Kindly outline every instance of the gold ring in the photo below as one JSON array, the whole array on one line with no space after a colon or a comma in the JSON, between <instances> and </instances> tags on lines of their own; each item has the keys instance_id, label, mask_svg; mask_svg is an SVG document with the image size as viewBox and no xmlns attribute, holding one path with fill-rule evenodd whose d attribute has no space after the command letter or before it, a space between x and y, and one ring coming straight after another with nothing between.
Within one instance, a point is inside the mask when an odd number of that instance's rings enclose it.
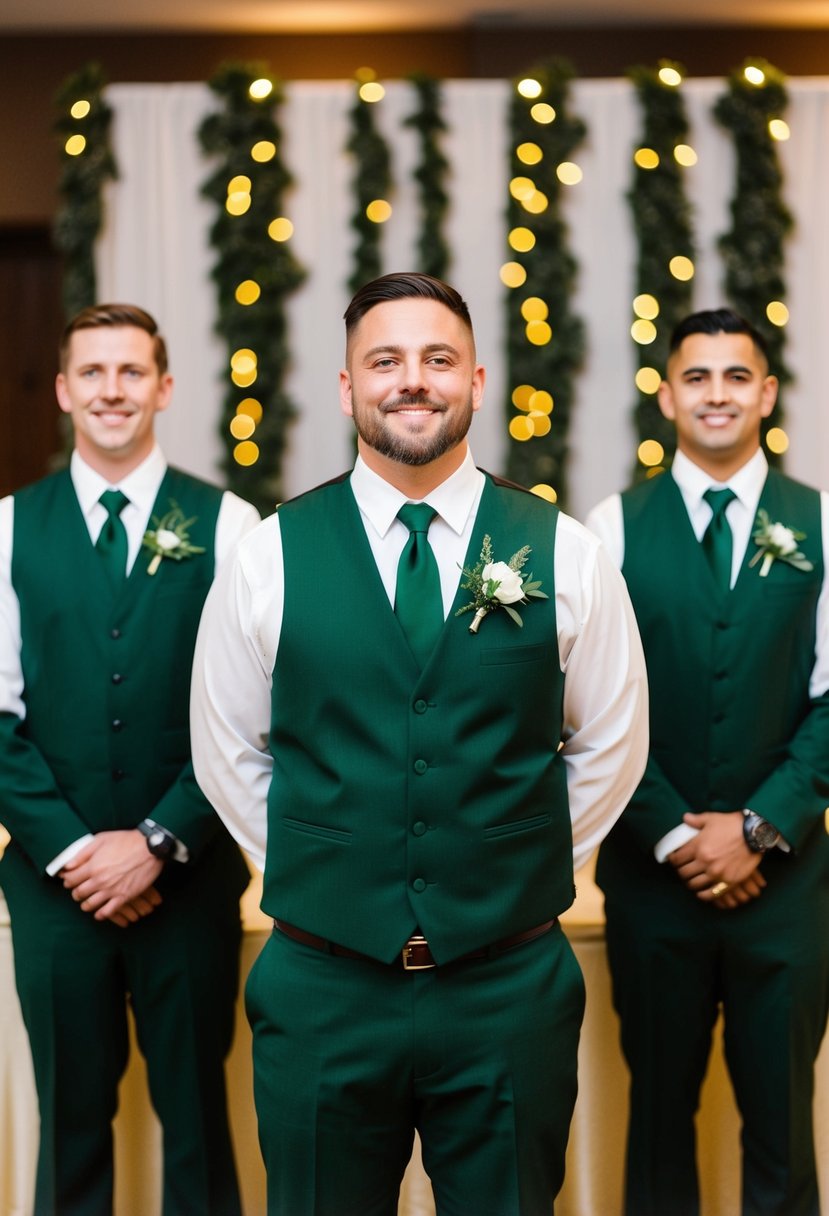
<instances>
[{"instance_id":1,"label":"gold ring","mask_svg":"<svg viewBox=\"0 0 829 1216\"><path fill-rule=\"evenodd\" d=\"M720 881L711 888L711 895L715 898L717 898L724 894L728 889L730 884L724 881Z\"/></svg>"}]
</instances>

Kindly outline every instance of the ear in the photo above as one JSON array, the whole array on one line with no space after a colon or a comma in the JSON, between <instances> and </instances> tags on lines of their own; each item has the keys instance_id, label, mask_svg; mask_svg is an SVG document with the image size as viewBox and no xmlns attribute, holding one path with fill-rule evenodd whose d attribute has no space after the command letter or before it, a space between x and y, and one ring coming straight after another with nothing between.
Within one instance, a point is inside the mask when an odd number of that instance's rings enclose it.
<instances>
[{"instance_id":1,"label":"ear","mask_svg":"<svg viewBox=\"0 0 829 1216\"><path fill-rule=\"evenodd\" d=\"M476 365L473 373L472 382L472 391L471 398L473 411L477 411L481 406L483 398L486 375L485 368L481 365Z\"/></svg>"},{"instance_id":2,"label":"ear","mask_svg":"<svg viewBox=\"0 0 829 1216\"><path fill-rule=\"evenodd\" d=\"M779 388L779 381L777 377L769 374L764 380L761 399L761 417L765 418L770 416L776 402Z\"/></svg>"},{"instance_id":3,"label":"ear","mask_svg":"<svg viewBox=\"0 0 829 1216\"><path fill-rule=\"evenodd\" d=\"M352 385L349 373L345 370L339 371L339 392L341 409L344 415L348 417L353 417Z\"/></svg>"},{"instance_id":4,"label":"ear","mask_svg":"<svg viewBox=\"0 0 829 1216\"><path fill-rule=\"evenodd\" d=\"M172 374L166 373L160 377L159 390L156 405L156 412L160 412L167 409L171 401L173 392L174 382Z\"/></svg>"},{"instance_id":5,"label":"ear","mask_svg":"<svg viewBox=\"0 0 829 1216\"><path fill-rule=\"evenodd\" d=\"M671 387L667 380L662 380L657 393L657 399L659 407L664 417L670 421L674 421L676 416L675 404Z\"/></svg>"},{"instance_id":6,"label":"ear","mask_svg":"<svg viewBox=\"0 0 829 1216\"><path fill-rule=\"evenodd\" d=\"M58 402L60 409L67 414L71 413L72 406L70 398L67 390L65 377L63 373L57 373L55 384L55 389Z\"/></svg>"}]
</instances>

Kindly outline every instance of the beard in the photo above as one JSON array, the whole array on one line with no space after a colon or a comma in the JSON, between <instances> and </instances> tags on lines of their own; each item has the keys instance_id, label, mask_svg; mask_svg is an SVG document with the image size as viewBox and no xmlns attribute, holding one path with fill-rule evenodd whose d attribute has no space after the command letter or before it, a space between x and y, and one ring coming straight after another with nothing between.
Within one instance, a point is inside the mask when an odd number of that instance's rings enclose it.
<instances>
[{"instance_id":1,"label":"beard","mask_svg":"<svg viewBox=\"0 0 829 1216\"><path fill-rule=\"evenodd\" d=\"M430 401L426 394L403 395L384 405L379 412L367 411L356 400L352 401L353 420L359 436L374 451L398 463L410 466L422 466L430 464L458 445L468 433L473 415L471 395L465 406L450 407L444 402ZM403 434L395 433L386 421L386 416L400 409L425 406L441 413L439 428L428 435L415 430Z\"/></svg>"}]
</instances>

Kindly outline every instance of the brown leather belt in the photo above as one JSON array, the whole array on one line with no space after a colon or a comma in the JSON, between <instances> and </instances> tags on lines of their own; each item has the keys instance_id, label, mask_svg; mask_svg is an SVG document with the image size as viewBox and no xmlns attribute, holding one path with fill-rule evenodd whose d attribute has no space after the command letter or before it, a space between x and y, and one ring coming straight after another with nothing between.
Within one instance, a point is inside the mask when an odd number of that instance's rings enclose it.
<instances>
[{"instance_id":1,"label":"brown leather belt","mask_svg":"<svg viewBox=\"0 0 829 1216\"><path fill-rule=\"evenodd\" d=\"M274 931L278 931L295 941L326 953L341 957L374 962L379 961L367 955L323 938L282 921L274 920ZM486 947L471 951L451 961L460 962L494 957L537 938L549 932L558 921L554 918L530 929L499 940ZM395 963L400 962L405 971L430 969L437 966L425 938L419 934L415 934L408 940Z\"/></svg>"}]
</instances>

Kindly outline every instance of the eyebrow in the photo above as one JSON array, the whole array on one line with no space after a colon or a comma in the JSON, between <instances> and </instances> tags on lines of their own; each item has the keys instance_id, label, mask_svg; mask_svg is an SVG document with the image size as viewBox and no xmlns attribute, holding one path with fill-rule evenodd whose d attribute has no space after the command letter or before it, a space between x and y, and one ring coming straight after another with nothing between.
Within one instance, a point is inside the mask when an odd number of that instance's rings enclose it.
<instances>
[{"instance_id":1,"label":"eyebrow","mask_svg":"<svg viewBox=\"0 0 829 1216\"><path fill-rule=\"evenodd\" d=\"M698 366L683 369L680 374L683 376L701 374L710 375L712 370L710 367ZM722 370L727 374L737 372L752 374L751 370L748 366L742 365L732 365Z\"/></svg>"},{"instance_id":2,"label":"eyebrow","mask_svg":"<svg viewBox=\"0 0 829 1216\"><path fill-rule=\"evenodd\" d=\"M365 352L364 358L373 357L383 353L394 354L404 354L405 348L398 344L382 344L371 348ZM422 354L436 353L440 351L450 353L458 357L459 352L453 345L447 342L429 343L420 350Z\"/></svg>"}]
</instances>

